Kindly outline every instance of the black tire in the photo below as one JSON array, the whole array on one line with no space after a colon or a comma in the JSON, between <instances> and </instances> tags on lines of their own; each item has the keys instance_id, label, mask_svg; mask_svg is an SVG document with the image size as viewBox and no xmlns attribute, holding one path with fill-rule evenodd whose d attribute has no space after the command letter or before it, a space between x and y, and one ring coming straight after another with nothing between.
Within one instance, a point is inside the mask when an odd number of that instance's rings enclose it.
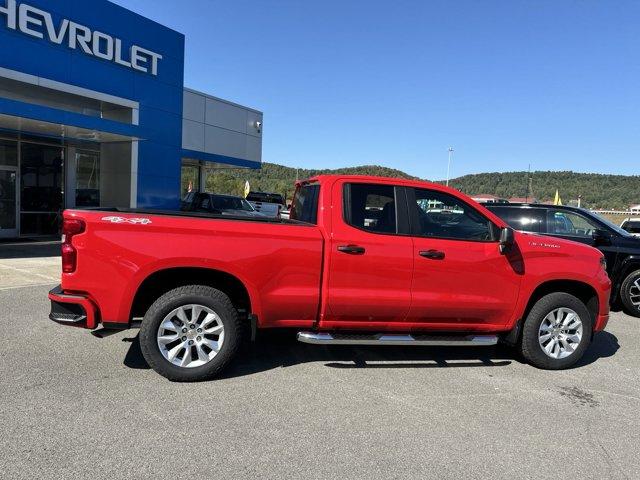
<instances>
[{"instance_id":1,"label":"black tire","mask_svg":"<svg viewBox=\"0 0 640 480\"><path fill-rule=\"evenodd\" d=\"M635 282L640 283L640 269L632 272L626 277L621 286L620 292L620 296L625 312L629 315L640 318L640 305L637 306L632 304L631 295L637 293Z\"/></svg>"},{"instance_id":2,"label":"black tire","mask_svg":"<svg viewBox=\"0 0 640 480\"><path fill-rule=\"evenodd\" d=\"M567 293L560 292L549 294L538 300L530 311L524 323L521 345L521 353L528 362L537 368L555 370L565 369L570 367L580 360L591 341L593 321L589 312L584 303L574 296ZM540 344L538 336L541 324L547 315L557 309L562 307L572 309L580 318L583 329L581 341L572 353L564 358L553 358L547 355Z\"/></svg>"},{"instance_id":3,"label":"black tire","mask_svg":"<svg viewBox=\"0 0 640 480\"><path fill-rule=\"evenodd\" d=\"M140 344L143 355L149 366L161 375L172 381L185 382L201 381L212 379L221 373L233 359L237 353L241 340L243 329L238 318L237 312L228 296L224 293L211 287L199 285L190 285L177 288L170 291L158 298L147 311L143 319L139 335ZM198 304L208 307L218 315L224 327L224 340L220 349L213 358L203 365L190 368L181 367L173 364L163 356L158 345L157 335L160 324L171 311L183 305Z\"/></svg>"}]
</instances>

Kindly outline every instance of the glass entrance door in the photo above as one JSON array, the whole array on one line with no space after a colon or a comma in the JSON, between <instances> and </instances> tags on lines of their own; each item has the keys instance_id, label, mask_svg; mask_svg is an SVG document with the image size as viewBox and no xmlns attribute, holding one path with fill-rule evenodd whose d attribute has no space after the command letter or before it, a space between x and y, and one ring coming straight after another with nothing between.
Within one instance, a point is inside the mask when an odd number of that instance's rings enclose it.
<instances>
[{"instance_id":1,"label":"glass entrance door","mask_svg":"<svg viewBox=\"0 0 640 480\"><path fill-rule=\"evenodd\" d=\"M38 236L59 234L64 195L63 190L63 174L64 148L59 146L22 142L20 157L21 196L20 205L20 234Z\"/></svg>"},{"instance_id":2,"label":"glass entrance door","mask_svg":"<svg viewBox=\"0 0 640 480\"><path fill-rule=\"evenodd\" d=\"M4 167L0 166L0 238L5 237L13 237L17 236L17 168Z\"/></svg>"},{"instance_id":3,"label":"glass entrance door","mask_svg":"<svg viewBox=\"0 0 640 480\"><path fill-rule=\"evenodd\" d=\"M17 186L18 168L17 142L9 140L0 139L0 238L13 237L17 236L18 232L17 216L18 206L18 190Z\"/></svg>"}]
</instances>

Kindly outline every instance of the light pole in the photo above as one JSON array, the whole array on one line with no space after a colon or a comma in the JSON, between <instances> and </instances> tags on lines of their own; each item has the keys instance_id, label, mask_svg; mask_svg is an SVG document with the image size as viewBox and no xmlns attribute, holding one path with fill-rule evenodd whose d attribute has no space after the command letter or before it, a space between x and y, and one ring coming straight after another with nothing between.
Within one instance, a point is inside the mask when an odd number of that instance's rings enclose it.
<instances>
[{"instance_id":1,"label":"light pole","mask_svg":"<svg viewBox=\"0 0 640 480\"><path fill-rule=\"evenodd\" d=\"M449 186L450 166L451 166L452 155L454 151L455 150L451 147L449 147L448 152L448 162L447 169L446 186Z\"/></svg>"}]
</instances>

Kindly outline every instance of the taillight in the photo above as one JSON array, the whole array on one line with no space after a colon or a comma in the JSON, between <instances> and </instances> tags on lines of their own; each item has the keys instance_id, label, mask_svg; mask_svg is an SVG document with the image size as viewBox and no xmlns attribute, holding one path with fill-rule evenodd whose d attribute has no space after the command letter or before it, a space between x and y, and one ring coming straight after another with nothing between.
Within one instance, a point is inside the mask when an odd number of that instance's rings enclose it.
<instances>
[{"instance_id":1,"label":"taillight","mask_svg":"<svg viewBox=\"0 0 640 480\"><path fill-rule=\"evenodd\" d=\"M77 260L77 252L75 248L72 244L72 237L85 231L85 222L80 219L65 219L63 220L62 237L62 269L64 273L72 273L76 270Z\"/></svg>"}]
</instances>

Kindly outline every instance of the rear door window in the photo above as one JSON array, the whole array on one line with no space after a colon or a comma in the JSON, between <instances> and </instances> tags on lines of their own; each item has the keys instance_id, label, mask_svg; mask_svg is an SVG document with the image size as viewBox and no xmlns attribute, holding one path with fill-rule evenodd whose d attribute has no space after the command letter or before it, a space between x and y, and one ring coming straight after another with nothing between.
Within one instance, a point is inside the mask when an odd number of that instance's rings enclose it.
<instances>
[{"instance_id":1,"label":"rear door window","mask_svg":"<svg viewBox=\"0 0 640 480\"><path fill-rule=\"evenodd\" d=\"M347 224L366 231L377 233L398 234L398 226L396 208L396 188L391 185L353 183L344 185L344 217Z\"/></svg>"},{"instance_id":2,"label":"rear door window","mask_svg":"<svg viewBox=\"0 0 640 480\"><path fill-rule=\"evenodd\" d=\"M542 209L527 207L497 207L490 206L489 209L494 213L505 221L508 225L517 230L535 233L545 233L545 213Z\"/></svg>"}]
</instances>

